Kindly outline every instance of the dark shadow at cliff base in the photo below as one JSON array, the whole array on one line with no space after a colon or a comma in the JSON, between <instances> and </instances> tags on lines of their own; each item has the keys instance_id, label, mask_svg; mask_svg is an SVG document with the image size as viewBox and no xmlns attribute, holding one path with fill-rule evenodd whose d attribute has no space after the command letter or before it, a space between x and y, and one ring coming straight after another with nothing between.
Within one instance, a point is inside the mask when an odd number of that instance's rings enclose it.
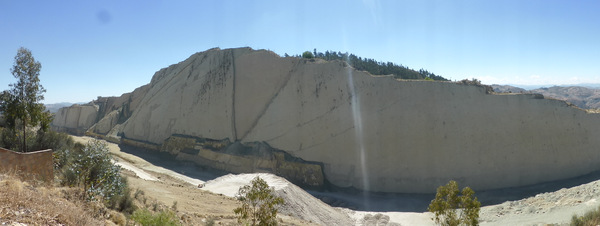
<instances>
[{"instance_id":1,"label":"dark shadow at cliff base","mask_svg":"<svg viewBox=\"0 0 600 226\"><path fill-rule=\"evenodd\" d=\"M120 144L119 147L121 151L130 154L134 155L143 159L156 166L162 167L173 171L189 177L205 181L211 180L216 178L227 174L227 172L220 171L215 169L200 166L192 162L186 161L177 160L175 155L169 154L171 153L157 151Z\"/></svg>"},{"instance_id":2,"label":"dark shadow at cliff base","mask_svg":"<svg viewBox=\"0 0 600 226\"><path fill-rule=\"evenodd\" d=\"M348 188L341 188L332 186L326 191L307 191L312 195L324 202L334 207L341 207L363 211L388 212L426 212L429 204L435 196L435 193L425 194L380 193L378 192L364 192L356 189ZM564 188L569 188L592 182L600 179L600 170L592 173L579 177L527 186L481 191L475 191L475 195L482 204L484 206L500 204L507 201L513 201L533 197L538 194L557 191Z\"/></svg>"},{"instance_id":3,"label":"dark shadow at cliff base","mask_svg":"<svg viewBox=\"0 0 600 226\"><path fill-rule=\"evenodd\" d=\"M329 184L326 189L320 191L312 190L307 190L310 194L324 202L334 207L341 207L363 211L388 212L426 212L430 202L435 196L434 192L427 194L385 193L373 192L365 192L351 188L341 188ZM600 170L586 175L574 178L544 183L528 186L499 189L483 191L475 191L476 196L483 206L499 204L508 201L512 201L519 200L534 196L538 194L557 191L564 188L568 188L588 183L593 181L600 180ZM156 166L159 166L190 177L206 181L228 174L229 173L208 167L202 167L192 162L177 160L175 156L169 153L151 150L125 145L119 145L121 151L127 153L135 155L147 161ZM458 186L466 186L461 184Z\"/></svg>"}]
</instances>

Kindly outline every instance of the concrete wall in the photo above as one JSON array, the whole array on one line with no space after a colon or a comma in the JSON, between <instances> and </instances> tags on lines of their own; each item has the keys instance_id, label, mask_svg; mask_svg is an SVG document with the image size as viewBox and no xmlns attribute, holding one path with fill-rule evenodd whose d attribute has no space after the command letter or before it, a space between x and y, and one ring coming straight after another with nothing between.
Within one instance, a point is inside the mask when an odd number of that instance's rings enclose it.
<instances>
[{"instance_id":1,"label":"concrete wall","mask_svg":"<svg viewBox=\"0 0 600 226\"><path fill-rule=\"evenodd\" d=\"M156 73L132 115L122 126L124 137L121 141L157 149L165 140L174 134L244 143L262 142L306 161L322 163L325 179L338 186L385 192L434 192L436 187L454 179L477 190L520 186L573 177L600 170L600 115L587 113L560 101L544 99L534 95L490 95L482 87L443 82L411 81L398 81L390 77L370 75L353 69L342 62L330 62L292 58L282 58L271 52L242 48L224 50L214 49L195 54L181 63L172 65Z\"/></svg>"},{"instance_id":2,"label":"concrete wall","mask_svg":"<svg viewBox=\"0 0 600 226\"><path fill-rule=\"evenodd\" d=\"M29 179L38 179L46 181L51 181L54 179L53 168L53 158L51 150L46 150L33 152L21 153L2 148L0 148L0 171L4 172L15 173Z\"/></svg>"}]
</instances>

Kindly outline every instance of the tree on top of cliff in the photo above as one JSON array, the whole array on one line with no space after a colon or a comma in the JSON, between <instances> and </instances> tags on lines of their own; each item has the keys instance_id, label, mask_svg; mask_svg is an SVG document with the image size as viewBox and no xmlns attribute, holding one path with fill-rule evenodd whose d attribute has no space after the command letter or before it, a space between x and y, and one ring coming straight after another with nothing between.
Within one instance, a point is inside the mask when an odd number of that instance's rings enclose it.
<instances>
[{"instance_id":1,"label":"tree on top of cliff","mask_svg":"<svg viewBox=\"0 0 600 226\"><path fill-rule=\"evenodd\" d=\"M44 98L43 93L46 91L40 83L39 75L41 68L41 63L35 60L30 50L22 47L18 50L11 72L18 82L9 85L11 89L3 92L0 110L4 117L8 128L15 131L17 126L21 127L23 137L18 137L19 144L16 144L22 152L27 152L27 126L31 126L35 127L40 126L41 131L47 131L51 118L51 114L45 110L45 106L41 102Z\"/></svg>"},{"instance_id":2,"label":"tree on top of cliff","mask_svg":"<svg viewBox=\"0 0 600 226\"><path fill-rule=\"evenodd\" d=\"M374 75L394 75L395 78L400 79L424 79L428 78L432 80L445 81L450 81L443 77L422 69L418 71L414 70L402 65L398 65L391 62L382 62L372 59L359 57L353 54L331 51L326 51L325 53L319 52L314 48L314 57L323 59L328 61L333 60L341 60L346 62L353 67L358 70L366 71ZM309 50L304 53L309 53L313 55Z\"/></svg>"},{"instance_id":3,"label":"tree on top of cliff","mask_svg":"<svg viewBox=\"0 0 600 226\"><path fill-rule=\"evenodd\" d=\"M307 59L311 59L314 58L313 52L312 54L310 51L305 51L304 53L303 51L302 57Z\"/></svg>"}]
</instances>

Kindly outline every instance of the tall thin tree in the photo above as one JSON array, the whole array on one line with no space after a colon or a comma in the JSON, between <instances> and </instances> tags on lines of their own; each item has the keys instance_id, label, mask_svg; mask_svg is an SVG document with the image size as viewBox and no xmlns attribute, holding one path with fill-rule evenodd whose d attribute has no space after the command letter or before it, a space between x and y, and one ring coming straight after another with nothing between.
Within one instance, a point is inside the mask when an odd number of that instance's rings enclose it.
<instances>
[{"instance_id":1,"label":"tall thin tree","mask_svg":"<svg viewBox=\"0 0 600 226\"><path fill-rule=\"evenodd\" d=\"M27 126L41 126L41 129L45 131L48 127L51 117L49 113L45 110L45 106L40 103L44 98L43 94L46 91L40 83L39 75L41 68L41 63L35 60L30 50L22 47L18 50L11 72L18 82L8 85L12 88L4 93L1 109L5 117L8 128L15 130L18 122L22 127L23 134L21 152L27 152Z\"/></svg>"}]
</instances>

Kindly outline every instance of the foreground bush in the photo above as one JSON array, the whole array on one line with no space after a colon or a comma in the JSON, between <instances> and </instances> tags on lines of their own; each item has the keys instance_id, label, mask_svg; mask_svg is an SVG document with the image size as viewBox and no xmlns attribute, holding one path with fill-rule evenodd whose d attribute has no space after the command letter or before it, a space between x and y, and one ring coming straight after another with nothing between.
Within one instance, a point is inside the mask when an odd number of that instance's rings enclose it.
<instances>
[{"instance_id":1,"label":"foreground bush","mask_svg":"<svg viewBox=\"0 0 600 226\"><path fill-rule=\"evenodd\" d=\"M590 211L586 213L582 216L579 216L575 215L572 217L570 225L573 226L591 226L600 225L600 206L598 209Z\"/></svg>"},{"instance_id":2,"label":"foreground bush","mask_svg":"<svg viewBox=\"0 0 600 226\"><path fill-rule=\"evenodd\" d=\"M7 174L0 174L0 225L104 225L104 219L102 214L100 214L103 210L96 209L87 203L70 199L70 194L76 189L62 188L58 188L33 181L23 181L15 175Z\"/></svg>"},{"instance_id":3,"label":"foreground bush","mask_svg":"<svg viewBox=\"0 0 600 226\"><path fill-rule=\"evenodd\" d=\"M435 218L432 219L438 224L446 226L467 225L478 225L479 212L481 204L474 195L474 191L468 187L465 187L462 191L462 196L459 190L457 181L450 181L447 185L438 187L435 199L431 201L428 210L429 211L435 214Z\"/></svg>"},{"instance_id":4,"label":"foreground bush","mask_svg":"<svg viewBox=\"0 0 600 226\"><path fill-rule=\"evenodd\" d=\"M144 226L152 226L165 225L169 226L180 225L179 221L177 217L174 212L166 210L167 211L161 211L155 214L154 214L147 209L138 209L132 214L131 219L140 224Z\"/></svg>"},{"instance_id":5,"label":"foreground bush","mask_svg":"<svg viewBox=\"0 0 600 226\"><path fill-rule=\"evenodd\" d=\"M113 164L111 156L105 141L94 140L83 146L73 145L72 149L65 149L55 152L56 161L55 164L62 185L82 187L85 195L88 200L103 200L106 206L112 209L118 210L122 212L131 213L135 210L126 179L120 175L121 169L119 166Z\"/></svg>"},{"instance_id":6,"label":"foreground bush","mask_svg":"<svg viewBox=\"0 0 600 226\"><path fill-rule=\"evenodd\" d=\"M258 176L251 181L251 185L247 185L240 188L238 194L238 200L242 201L242 206L234 209L234 214L239 215L238 219L239 223L243 223L245 221L251 225L277 225L277 210L276 206L284 203L283 199L274 195L274 189L270 188L266 182Z\"/></svg>"},{"instance_id":7,"label":"foreground bush","mask_svg":"<svg viewBox=\"0 0 600 226\"><path fill-rule=\"evenodd\" d=\"M36 151L41 150L52 149L55 153L67 149L73 149L76 144L70 136L64 133L59 133L51 130L45 131L39 130L36 132L32 130L27 131L27 140L26 144L27 146L27 150ZM0 147L6 148L14 151L22 149L23 142L22 141L22 132L18 131L8 128L0 128Z\"/></svg>"},{"instance_id":8,"label":"foreground bush","mask_svg":"<svg viewBox=\"0 0 600 226\"><path fill-rule=\"evenodd\" d=\"M102 201L106 207L122 212L132 214L136 208L131 197L130 190L127 185L126 179L120 175L121 169L112 163L112 158L105 142L96 140L92 141L85 145L75 142L72 137L64 133L59 133L51 130L35 132L32 130L28 132L27 140L28 150L40 150L53 149L54 171L61 185L65 186L82 188L84 192L84 197L88 200L95 200ZM7 128L0 128L0 146L10 149L16 148L21 149L18 145L22 145L19 139L21 133Z\"/></svg>"}]
</instances>

